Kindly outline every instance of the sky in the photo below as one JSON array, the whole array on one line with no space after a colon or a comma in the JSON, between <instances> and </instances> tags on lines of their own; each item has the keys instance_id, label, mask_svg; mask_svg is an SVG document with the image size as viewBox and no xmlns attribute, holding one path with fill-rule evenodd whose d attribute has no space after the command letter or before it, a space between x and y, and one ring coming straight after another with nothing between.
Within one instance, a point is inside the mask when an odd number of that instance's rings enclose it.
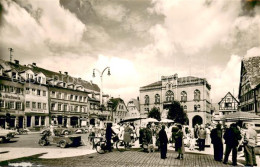
<instances>
[{"instance_id":1,"label":"sky","mask_svg":"<svg viewBox=\"0 0 260 167\"><path fill-rule=\"evenodd\" d=\"M173 75L177 72L179 77L192 76L206 78L211 86L211 98L213 103L218 103L229 91L237 97L238 93L239 79L242 58L260 55L260 2L256 0L154 0L69 0L0 0L0 57L5 60L10 60L8 48L14 48L13 59L19 60L21 64L30 64L34 62L40 67L56 71L67 71L70 75L100 84L100 78L97 72L95 78L91 77L94 69L102 70L109 66L111 70L111 76L107 76L107 70L103 75L103 92L114 97L122 97L126 102L132 98L137 98L141 87L160 80L161 76Z\"/></svg>"}]
</instances>

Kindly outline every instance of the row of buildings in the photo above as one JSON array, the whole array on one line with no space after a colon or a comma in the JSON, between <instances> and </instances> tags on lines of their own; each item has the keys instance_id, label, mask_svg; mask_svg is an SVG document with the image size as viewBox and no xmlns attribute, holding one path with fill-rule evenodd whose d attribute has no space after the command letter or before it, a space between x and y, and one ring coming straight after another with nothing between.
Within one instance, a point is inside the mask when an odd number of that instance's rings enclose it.
<instances>
[{"instance_id":1,"label":"row of buildings","mask_svg":"<svg viewBox=\"0 0 260 167\"><path fill-rule=\"evenodd\" d=\"M56 125L67 127L85 126L89 124L97 125L101 124L104 120L111 120L118 122L125 118L128 111L124 102L119 98L111 98L107 95L102 95L102 106L100 106L100 88L94 83L70 76L67 71L63 73L52 71L39 67L34 63L27 65L21 65L18 60L11 62L0 60L0 127L18 127L22 128L27 127L34 127L49 126L51 122Z\"/></svg>"},{"instance_id":2,"label":"row of buildings","mask_svg":"<svg viewBox=\"0 0 260 167\"><path fill-rule=\"evenodd\" d=\"M38 67L35 63L27 65L21 65L17 59L14 63L0 60L0 126L6 126L6 118L8 113L10 116L10 126L28 127L43 126L47 126L52 122L55 124L68 127L71 126L84 126L88 124L99 124L106 120L112 120L115 124L124 119L142 117L146 117L151 109L155 106L161 112L162 118L166 118L167 114L167 106L175 100L179 101L188 117L188 125L193 126L196 124L204 124L211 123L212 119L212 113L214 112L220 115L225 115L239 110L254 113L260 115L260 57L252 57L241 60L241 65L239 91L237 98L229 92L223 97L217 105L211 103L210 93L211 85L207 82L206 78L201 78L190 76L184 77L180 77L176 74L171 76L162 76L160 81L159 81L140 87L140 98L132 99L126 103L120 98L111 98L107 95L102 95L102 106L100 106L100 88L94 83L70 76L67 72L55 72L42 68Z\"/></svg>"}]
</instances>

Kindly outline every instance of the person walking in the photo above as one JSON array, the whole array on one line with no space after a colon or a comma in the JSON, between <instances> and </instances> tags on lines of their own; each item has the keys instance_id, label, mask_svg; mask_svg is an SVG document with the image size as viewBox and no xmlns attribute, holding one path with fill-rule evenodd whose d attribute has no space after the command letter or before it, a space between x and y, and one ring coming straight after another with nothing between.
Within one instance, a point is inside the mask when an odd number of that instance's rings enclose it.
<instances>
[{"instance_id":1,"label":"person walking","mask_svg":"<svg viewBox=\"0 0 260 167\"><path fill-rule=\"evenodd\" d=\"M167 158L166 154L167 156L167 146L168 140L167 135L165 129L165 125L162 125L162 128L159 132L160 149L161 155L161 159L165 159Z\"/></svg>"},{"instance_id":2,"label":"person walking","mask_svg":"<svg viewBox=\"0 0 260 167\"><path fill-rule=\"evenodd\" d=\"M205 149L205 141L207 133L206 132L205 127L204 129L203 125L201 125L199 130L197 131L198 135L197 133L198 138L199 150L200 151L204 151Z\"/></svg>"},{"instance_id":3,"label":"person walking","mask_svg":"<svg viewBox=\"0 0 260 167\"><path fill-rule=\"evenodd\" d=\"M175 144L177 145L175 145L177 149L178 153L178 157L175 159L183 159L184 157L184 155L183 155L185 151L183 139L183 134L182 127L181 125L177 125L178 129L178 130L175 135L176 142Z\"/></svg>"},{"instance_id":4,"label":"person walking","mask_svg":"<svg viewBox=\"0 0 260 167\"><path fill-rule=\"evenodd\" d=\"M227 164L229 155L232 149L232 165L236 166L237 164L237 148L240 140L242 139L241 134L241 133L237 127L238 126L234 123L232 124L231 124L230 128L226 129L226 131L224 135L225 142L226 146L225 154L223 163L226 164Z\"/></svg>"},{"instance_id":5,"label":"person walking","mask_svg":"<svg viewBox=\"0 0 260 167\"><path fill-rule=\"evenodd\" d=\"M129 127L129 123L127 123L125 128L124 129L124 135L123 139L124 137L124 141L125 143L127 148L131 147L130 146L131 138L132 129Z\"/></svg>"},{"instance_id":6,"label":"person walking","mask_svg":"<svg viewBox=\"0 0 260 167\"><path fill-rule=\"evenodd\" d=\"M223 134L221 127L221 124L217 124L216 128L212 130L210 134L211 142L213 144L214 152L214 159L217 161L222 161L223 155L223 144L222 140Z\"/></svg>"},{"instance_id":7,"label":"person walking","mask_svg":"<svg viewBox=\"0 0 260 167\"><path fill-rule=\"evenodd\" d=\"M257 134L255 130L248 124L246 124L247 131L246 131L244 139L244 149L246 164L245 166L257 166L256 161L255 148L257 144Z\"/></svg>"},{"instance_id":8,"label":"person walking","mask_svg":"<svg viewBox=\"0 0 260 167\"><path fill-rule=\"evenodd\" d=\"M107 148L109 152L112 152L111 143L112 134L117 134L112 130L111 126L112 128L112 123L107 123L106 131L105 138L106 136Z\"/></svg>"}]
</instances>

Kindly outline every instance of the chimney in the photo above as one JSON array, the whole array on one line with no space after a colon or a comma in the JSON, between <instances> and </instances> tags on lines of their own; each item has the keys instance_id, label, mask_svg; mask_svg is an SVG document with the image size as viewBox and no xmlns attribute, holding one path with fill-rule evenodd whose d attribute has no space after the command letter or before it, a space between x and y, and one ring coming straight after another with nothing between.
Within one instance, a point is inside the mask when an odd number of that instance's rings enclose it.
<instances>
[{"instance_id":1,"label":"chimney","mask_svg":"<svg viewBox=\"0 0 260 167\"><path fill-rule=\"evenodd\" d=\"M36 63L33 62L32 65L35 66L36 66Z\"/></svg>"},{"instance_id":2,"label":"chimney","mask_svg":"<svg viewBox=\"0 0 260 167\"><path fill-rule=\"evenodd\" d=\"M68 72L64 72L65 75L68 75Z\"/></svg>"},{"instance_id":3,"label":"chimney","mask_svg":"<svg viewBox=\"0 0 260 167\"><path fill-rule=\"evenodd\" d=\"M139 95L137 98L138 102L139 100Z\"/></svg>"},{"instance_id":4,"label":"chimney","mask_svg":"<svg viewBox=\"0 0 260 167\"><path fill-rule=\"evenodd\" d=\"M14 60L15 64L18 65L19 65L19 61L18 60Z\"/></svg>"}]
</instances>

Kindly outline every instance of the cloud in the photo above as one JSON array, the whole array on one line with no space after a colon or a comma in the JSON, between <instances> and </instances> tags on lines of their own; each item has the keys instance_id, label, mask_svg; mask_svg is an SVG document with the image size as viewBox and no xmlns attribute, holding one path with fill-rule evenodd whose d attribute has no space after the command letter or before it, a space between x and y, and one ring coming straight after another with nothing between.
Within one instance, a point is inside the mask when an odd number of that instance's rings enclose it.
<instances>
[{"instance_id":1,"label":"cloud","mask_svg":"<svg viewBox=\"0 0 260 167\"><path fill-rule=\"evenodd\" d=\"M255 57L260 56L260 47L253 47L255 48L251 48L251 49L247 51L247 54L243 57L246 59L251 57Z\"/></svg>"},{"instance_id":2,"label":"cloud","mask_svg":"<svg viewBox=\"0 0 260 167\"><path fill-rule=\"evenodd\" d=\"M224 69L220 68L217 66L210 67L208 72L206 73L211 74L207 76L208 80L212 87L211 92L211 98L213 98L213 103L217 103L229 92L233 94L233 89L235 93L234 97L238 98L238 91L240 79L240 78L241 58L239 56L235 55L231 55L231 56Z\"/></svg>"},{"instance_id":3,"label":"cloud","mask_svg":"<svg viewBox=\"0 0 260 167\"><path fill-rule=\"evenodd\" d=\"M121 5L113 4L108 4L110 5L101 6L103 7L99 6L98 5L97 9L99 13L102 16L100 17L104 17L110 20L111 21L121 22L126 15L127 14L127 10Z\"/></svg>"}]
</instances>

